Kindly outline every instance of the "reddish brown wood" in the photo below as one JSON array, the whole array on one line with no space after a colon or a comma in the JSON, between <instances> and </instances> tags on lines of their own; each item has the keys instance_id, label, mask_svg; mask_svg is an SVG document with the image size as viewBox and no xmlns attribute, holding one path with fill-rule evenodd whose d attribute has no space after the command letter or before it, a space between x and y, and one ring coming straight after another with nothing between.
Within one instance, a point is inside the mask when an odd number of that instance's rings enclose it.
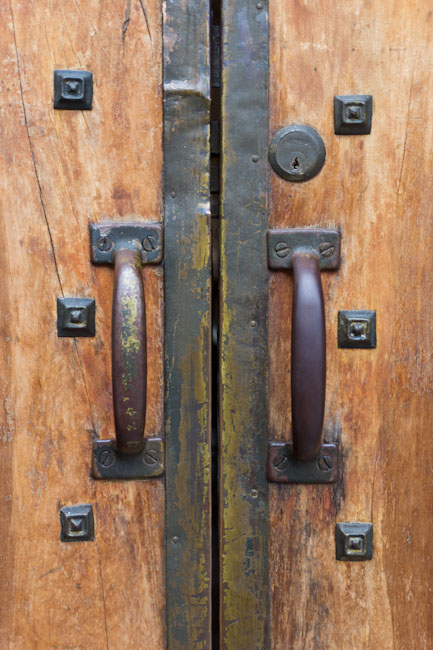
<instances>
[{"instance_id":1,"label":"reddish brown wood","mask_svg":"<svg viewBox=\"0 0 433 650\"><path fill-rule=\"evenodd\" d=\"M433 646L432 553L431 549L433 497L431 488L433 403L432 362L433 309L429 289L433 276L433 195L431 179L433 167L433 128L427 112L433 90L433 16L429 0L387 2L272 0L270 11L271 39L271 136L278 128L293 122L310 124L319 130L327 147L327 161L320 175L305 184L291 184L272 175L271 227L342 227L342 264L340 272L323 276L327 332L327 391L324 430L326 440L341 439L344 459L344 480L335 487L271 485L271 531L272 649L277 650L392 649L413 648L427 650ZM292 277L285 274L271 274L269 330L270 358L269 413L272 438L289 440L291 423L288 405ZM335 94L373 94L373 129L369 136L336 136L333 131L333 98ZM376 350L337 350L337 313L338 309L377 309L378 341ZM365 563L347 563L335 561L334 525L336 521L371 521L374 525L374 559Z\"/></svg>"},{"instance_id":2,"label":"reddish brown wood","mask_svg":"<svg viewBox=\"0 0 433 650\"><path fill-rule=\"evenodd\" d=\"M113 437L114 431L111 389L111 307L113 287L113 269L92 267L89 259L88 220L119 219L159 221L161 204L161 15L159 2L151 0L106 1L91 0L60 3L43 0L23 2L1 3L0 40L0 227L1 309L0 510L3 527L1 551L0 646L26 650L77 647L98 650L112 648L164 647L163 480L118 483L94 482L89 478L92 437ZM143 269L146 297L149 362L146 434L161 434L163 418L163 356L162 269ZM57 68L92 70L94 78L93 111L53 111L53 70ZM63 295L96 298L96 338L78 339L56 338L56 297ZM60 542L59 507L91 502L95 513L95 542L68 544Z\"/></svg>"}]
</instances>

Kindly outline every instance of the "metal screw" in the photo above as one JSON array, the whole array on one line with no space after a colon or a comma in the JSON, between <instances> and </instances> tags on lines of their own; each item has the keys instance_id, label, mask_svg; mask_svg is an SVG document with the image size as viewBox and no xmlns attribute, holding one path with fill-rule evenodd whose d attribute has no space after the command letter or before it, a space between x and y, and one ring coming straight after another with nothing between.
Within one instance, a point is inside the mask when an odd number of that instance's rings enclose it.
<instances>
[{"instance_id":1,"label":"metal screw","mask_svg":"<svg viewBox=\"0 0 433 650\"><path fill-rule=\"evenodd\" d=\"M103 236L98 239L97 243L97 247L100 251L107 252L113 247L113 243L111 239L107 236Z\"/></svg>"},{"instance_id":2,"label":"metal screw","mask_svg":"<svg viewBox=\"0 0 433 650\"><path fill-rule=\"evenodd\" d=\"M154 465L158 463L159 461L158 455L156 451L155 450L151 450L144 453L143 459L146 465Z\"/></svg>"},{"instance_id":3,"label":"metal screw","mask_svg":"<svg viewBox=\"0 0 433 650\"><path fill-rule=\"evenodd\" d=\"M364 332L364 328L362 324L360 323L353 323L351 326L351 334L355 336L361 336Z\"/></svg>"},{"instance_id":4,"label":"metal screw","mask_svg":"<svg viewBox=\"0 0 433 650\"><path fill-rule=\"evenodd\" d=\"M70 322L73 323L77 324L81 322L81 310L72 310L70 313Z\"/></svg>"},{"instance_id":5,"label":"metal screw","mask_svg":"<svg viewBox=\"0 0 433 650\"><path fill-rule=\"evenodd\" d=\"M113 451L109 449L105 449L100 452L98 459L98 463L103 466L105 467L109 467L113 465L115 461L115 455Z\"/></svg>"},{"instance_id":6,"label":"metal screw","mask_svg":"<svg viewBox=\"0 0 433 650\"><path fill-rule=\"evenodd\" d=\"M320 253L323 257L330 257L334 254L335 250L335 246L333 245L329 242L324 242L319 245L319 249Z\"/></svg>"},{"instance_id":7,"label":"metal screw","mask_svg":"<svg viewBox=\"0 0 433 650\"><path fill-rule=\"evenodd\" d=\"M251 157L251 161L254 163L257 163L259 161L259 157L258 155L254 155Z\"/></svg>"},{"instance_id":8,"label":"metal screw","mask_svg":"<svg viewBox=\"0 0 433 650\"><path fill-rule=\"evenodd\" d=\"M257 326L257 322L253 320L251 322L250 320L250 324L249 322L251 328L255 328Z\"/></svg>"},{"instance_id":9,"label":"metal screw","mask_svg":"<svg viewBox=\"0 0 433 650\"><path fill-rule=\"evenodd\" d=\"M252 489L250 493L251 497L255 499L256 498L258 498L258 491L256 489Z\"/></svg>"},{"instance_id":10,"label":"metal screw","mask_svg":"<svg viewBox=\"0 0 433 650\"><path fill-rule=\"evenodd\" d=\"M157 248L154 237L149 235L149 236L145 237L145 238L142 243L143 249L147 252L151 252Z\"/></svg>"},{"instance_id":11,"label":"metal screw","mask_svg":"<svg viewBox=\"0 0 433 650\"><path fill-rule=\"evenodd\" d=\"M283 258L288 257L286 256L290 253L290 249L288 245L284 242L280 242L275 245L274 249L278 257Z\"/></svg>"},{"instance_id":12,"label":"metal screw","mask_svg":"<svg viewBox=\"0 0 433 650\"><path fill-rule=\"evenodd\" d=\"M332 469L332 460L330 456L319 456L318 461L317 461L319 469L322 471L328 471Z\"/></svg>"},{"instance_id":13,"label":"metal screw","mask_svg":"<svg viewBox=\"0 0 433 650\"><path fill-rule=\"evenodd\" d=\"M173 198L177 197L176 196L176 192L175 191L171 191L170 193L170 197Z\"/></svg>"},{"instance_id":14,"label":"metal screw","mask_svg":"<svg viewBox=\"0 0 433 650\"><path fill-rule=\"evenodd\" d=\"M351 119L360 119L360 107L353 107L349 106L348 109L348 117Z\"/></svg>"},{"instance_id":15,"label":"metal screw","mask_svg":"<svg viewBox=\"0 0 433 650\"><path fill-rule=\"evenodd\" d=\"M360 537L349 537L348 544L349 549L357 551L359 551L363 550L363 539Z\"/></svg>"},{"instance_id":16,"label":"metal screw","mask_svg":"<svg viewBox=\"0 0 433 650\"><path fill-rule=\"evenodd\" d=\"M80 89L80 85L79 81L75 80L67 80L65 83L67 89L69 94L73 94L74 95L78 93Z\"/></svg>"},{"instance_id":17,"label":"metal screw","mask_svg":"<svg viewBox=\"0 0 433 650\"><path fill-rule=\"evenodd\" d=\"M175 535L172 539L172 541L175 545L176 544L179 542L179 538L176 536Z\"/></svg>"},{"instance_id":18,"label":"metal screw","mask_svg":"<svg viewBox=\"0 0 433 650\"><path fill-rule=\"evenodd\" d=\"M259 10L263 9L263 2L257 2L256 7Z\"/></svg>"},{"instance_id":19,"label":"metal screw","mask_svg":"<svg viewBox=\"0 0 433 650\"><path fill-rule=\"evenodd\" d=\"M278 454L273 460L273 464L275 468L281 471L285 469L288 465L288 459L286 455Z\"/></svg>"}]
</instances>

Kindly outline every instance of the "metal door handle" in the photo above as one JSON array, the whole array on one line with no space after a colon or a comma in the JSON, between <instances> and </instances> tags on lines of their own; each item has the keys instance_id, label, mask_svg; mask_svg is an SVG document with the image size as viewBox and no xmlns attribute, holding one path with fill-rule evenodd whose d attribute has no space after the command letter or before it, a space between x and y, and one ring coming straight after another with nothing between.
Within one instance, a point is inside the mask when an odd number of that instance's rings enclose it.
<instances>
[{"instance_id":1,"label":"metal door handle","mask_svg":"<svg viewBox=\"0 0 433 650\"><path fill-rule=\"evenodd\" d=\"M146 335L145 300L142 272L141 251L137 249L119 249L114 252L114 280L112 314L112 381L114 417L117 452L124 454L135 454L142 450L144 443L144 431L146 415L147 346Z\"/></svg>"},{"instance_id":2,"label":"metal door handle","mask_svg":"<svg viewBox=\"0 0 433 650\"><path fill-rule=\"evenodd\" d=\"M329 482L335 479L335 471L325 463L318 462L320 453L335 454L335 445L322 445L322 439L326 386L326 337L324 303L320 270L337 270L340 260L340 232L335 230L304 229L268 230L268 263L270 268L276 270L292 270L294 278L291 342L291 399L293 444L269 441L268 474L269 480L289 482Z\"/></svg>"},{"instance_id":3,"label":"metal door handle","mask_svg":"<svg viewBox=\"0 0 433 650\"><path fill-rule=\"evenodd\" d=\"M91 257L94 264L114 264L114 277L112 315L112 379L115 440L98 440L94 443L93 466L93 478L142 478L159 475L163 472L162 442L160 438L145 438L147 382L147 350L145 296L142 272L143 263L159 263L162 258L162 228L159 224L109 223L107 224L90 224L91 248Z\"/></svg>"},{"instance_id":4,"label":"metal door handle","mask_svg":"<svg viewBox=\"0 0 433 650\"><path fill-rule=\"evenodd\" d=\"M294 254L292 260L294 282L292 314L291 355L291 387L293 455L297 460L310 460L316 457L321 448L326 386L326 338L324 304L318 257L314 254L300 252Z\"/></svg>"}]
</instances>

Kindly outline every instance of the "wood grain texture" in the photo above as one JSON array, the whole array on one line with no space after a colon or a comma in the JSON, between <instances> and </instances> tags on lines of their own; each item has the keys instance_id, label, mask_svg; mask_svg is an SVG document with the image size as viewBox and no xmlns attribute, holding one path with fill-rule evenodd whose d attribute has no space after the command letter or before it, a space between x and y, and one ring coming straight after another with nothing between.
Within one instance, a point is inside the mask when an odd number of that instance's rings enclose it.
<instances>
[{"instance_id":1,"label":"wood grain texture","mask_svg":"<svg viewBox=\"0 0 433 650\"><path fill-rule=\"evenodd\" d=\"M340 439L344 454L344 480L336 486L271 486L271 531L272 649L310 650L426 650L433 647L432 482L433 367L432 346L433 313L429 289L433 276L433 193L431 179L433 164L433 127L427 111L433 89L433 19L430 1L271 0L270 15L271 37L271 133L292 122L311 124L324 136L328 161L319 176L307 183L294 185L273 176L271 196L271 227L339 226L342 230L342 267L338 273L322 274L327 322L327 394L324 431L326 440ZM292 278L284 273L271 274L269 329L270 361L269 413L271 437L283 440L290 438L290 333ZM338 309L377 309L378 339L377 350L337 350L337 313ZM333 130L333 96L337 94L373 94L373 129L369 136L335 136ZM370 563L348 563L335 561L334 525L338 521L371 521L374 525L374 557Z\"/></svg>"},{"instance_id":2,"label":"wood grain texture","mask_svg":"<svg viewBox=\"0 0 433 650\"><path fill-rule=\"evenodd\" d=\"M160 220L161 210L161 19L159 2L152 0L53 2L49 0L10 1L0 2L0 209L2 289L0 293L1 312L0 509L4 532L1 551L0 647L13 649L82 648L93 650L165 646L163 539L164 502L163 481L112 483L90 480L91 438L114 436L111 395L111 310L113 270L89 264L88 220L129 219ZM143 271L146 290L149 366L146 434L161 434L163 419L163 350L162 269L147 268ZM93 111L53 111L53 69L90 69L94 76ZM96 298L96 337L87 339L56 338L56 297L63 296ZM68 544L60 542L59 507L91 502L95 515L95 542Z\"/></svg>"}]
</instances>

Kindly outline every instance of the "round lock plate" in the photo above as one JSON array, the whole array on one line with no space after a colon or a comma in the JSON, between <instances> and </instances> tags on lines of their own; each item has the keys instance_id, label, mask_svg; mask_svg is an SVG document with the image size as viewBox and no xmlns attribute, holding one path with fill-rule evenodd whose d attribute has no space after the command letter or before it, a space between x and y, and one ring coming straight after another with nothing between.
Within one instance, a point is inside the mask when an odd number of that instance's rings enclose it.
<instances>
[{"instance_id":1,"label":"round lock plate","mask_svg":"<svg viewBox=\"0 0 433 650\"><path fill-rule=\"evenodd\" d=\"M293 124L279 130L273 138L269 147L269 160L274 171L283 178L290 181L299 182L307 181L317 175L323 167L326 157L326 151L324 143L318 132L310 126Z\"/></svg>"}]
</instances>

